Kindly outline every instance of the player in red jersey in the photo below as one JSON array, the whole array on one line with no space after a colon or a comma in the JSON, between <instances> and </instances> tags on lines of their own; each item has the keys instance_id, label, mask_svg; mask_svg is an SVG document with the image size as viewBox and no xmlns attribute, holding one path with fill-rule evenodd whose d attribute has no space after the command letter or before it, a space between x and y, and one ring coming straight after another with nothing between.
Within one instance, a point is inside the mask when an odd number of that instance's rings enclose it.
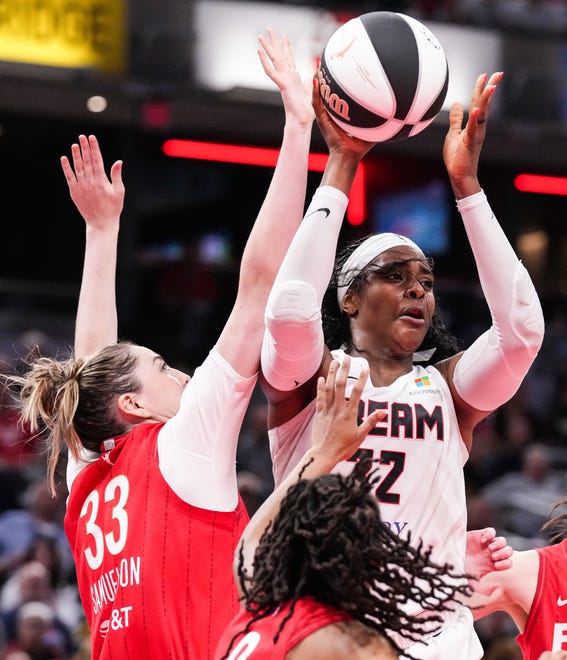
<instances>
[{"instance_id":1,"label":"player in red jersey","mask_svg":"<svg viewBox=\"0 0 567 660\"><path fill-rule=\"evenodd\" d=\"M485 593L475 593L468 603L472 610L474 618L478 619L497 610L506 611L512 618L520 631L516 639L523 652L525 660L538 660L541 654L547 652L567 652L567 529L565 525L567 514L561 514L546 523L544 528L558 530L552 540L557 542L547 546L513 553L511 569L496 573L489 573L480 581L477 588ZM567 499L559 502L557 506L567 505Z\"/></svg>"},{"instance_id":2,"label":"player in red jersey","mask_svg":"<svg viewBox=\"0 0 567 660\"><path fill-rule=\"evenodd\" d=\"M19 387L23 417L38 430L47 430L50 447L48 474L52 485L59 452L67 446L69 495L65 527L75 559L80 595L91 631L92 658L166 658L200 660L211 658L222 630L239 607L231 569L234 551L248 517L237 490L235 455L240 426L257 379L265 305L275 274L303 214L311 131L314 118L310 88L300 80L287 37L278 37L270 30L260 38L259 56L264 69L281 91L286 117L281 153L269 189L243 253L236 303L218 340L192 378L169 366L154 350L118 340L115 283L119 223L125 195L121 160L113 164L108 178L96 137L82 135L71 148L72 163L64 156L61 160L71 197L86 223L86 243L83 274L77 314L74 354L66 360L35 359L24 376L12 379Z\"/></svg>"},{"instance_id":3,"label":"player in red jersey","mask_svg":"<svg viewBox=\"0 0 567 660\"><path fill-rule=\"evenodd\" d=\"M220 640L214 660L295 660L321 658L328 660L396 659L400 650L389 636L392 631L411 640L420 639L426 629L430 631L441 621L438 615L449 607L456 596L469 591L467 578L457 574L447 565L438 565L430 560L430 552L420 544L416 549L389 529L381 520L378 502L372 493L377 483L376 472L368 474L372 461L360 462L350 475L329 474L338 463L358 448L368 431L385 413L377 410L357 427L357 413L362 392L368 379L368 369L362 371L347 400L345 394L351 359L347 356L340 367L337 361L331 362L327 378L318 378L316 404L311 446L300 462L257 511L246 528L235 559L234 571L243 599L243 606ZM481 542L482 532L475 535L472 567L483 572L501 552L486 552L493 537L489 530L487 543ZM419 602L425 617L408 616L402 606L410 597ZM495 545L502 551L504 542L502 538Z\"/></svg>"}]
</instances>

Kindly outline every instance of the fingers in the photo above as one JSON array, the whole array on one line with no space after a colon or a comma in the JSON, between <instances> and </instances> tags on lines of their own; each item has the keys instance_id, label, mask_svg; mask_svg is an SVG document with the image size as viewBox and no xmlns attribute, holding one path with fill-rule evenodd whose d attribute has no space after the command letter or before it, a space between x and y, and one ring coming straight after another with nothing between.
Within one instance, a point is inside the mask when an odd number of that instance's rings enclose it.
<instances>
[{"instance_id":1,"label":"fingers","mask_svg":"<svg viewBox=\"0 0 567 660\"><path fill-rule=\"evenodd\" d=\"M511 559L501 559L503 560L495 561L494 564L494 570L497 571L503 571L511 569L513 565L513 563Z\"/></svg>"},{"instance_id":2,"label":"fingers","mask_svg":"<svg viewBox=\"0 0 567 660\"><path fill-rule=\"evenodd\" d=\"M268 39L263 35L259 35L258 38L262 48L257 50L260 61L266 75L275 82L274 61L275 57L273 47L272 49L273 37L269 28L268 30Z\"/></svg>"},{"instance_id":3,"label":"fingers","mask_svg":"<svg viewBox=\"0 0 567 660\"><path fill-rule=\"evenodd\" d=\"M284 56L288 60L294 60L293 51L288 36L284 33L281 38L282 48Z\"/></svg>"},{"instance_id":4,"label":"fingers","mask_svg":"<svg viewBox=\"0 0 567 660\"><path fill-rule=\"evenodd\" d=\"M295 67L292 49L288 38L284 33L279 40L275 32L271 28L267 28L267 37L259 34L258 39L262 47L257 51L264 70L269 77L276 82L275 76L282 73L285 67Z\"/></svg>"},{"instance_id":5,"label":"fingers","mask_svg":"<svg viewBox=\"0 0 567 660\"><path fill-rule=\"evenodd\" d=\"M479 76L471 102L470 115L470 119L471 131L479 126L483 127L487 120L491 105L493 95L497 87L503 76L503 72L495 72L490 77L486 83L486 74Z\"/></svg>"},{"instance_id":6,"label":"fingers","mask_svg":"<svg viewBox=\"0 0 567 660\"><path fill-rule=\"evenodd\" d=\"M492 73L487 85L498 85L498 84L502 79L504 75L504 71L499 72Z\"/></svg>"},{"instance_id":7,"label":"fingers","mask_svg":"<svg viewBox=\"0 0 567 660\"><path fill-rule=\"evenodd\" d=\"M87 143L88 145L89 157L92 167L93 173L97 174L104 173L104 164L102 156L99 145L97 139L94 135L89 135Z\"/></svg>"},{"instance_id":8,"label":"fingers","mask_svg":"<svg viewBox=\"0 0 567 660\"><path fill-rule=\"evenodd\" d=\"M346 400L346 386L350 369L351 361L350 356L345 355L338 370L334 389L334 393L340 402ZM357 389L359 384L358 380L351 393L347 406L347 408L353 408L353 399L356 399L355 405L357 408L362 388L359 392Z\"/></svg>"},{"instance_id":9,"label":"fingers","mask_svg":"<svg viewBox=\"0 0 567 660\"><path fill-rule=\"evenodd\" d=\"M366 368L361 371L353 387L347 403L348 412L356 418L358 414L358 410L361 397L369 377L369 370ZM366 437L374 426L386 416L386 411L382 410L376 410L368 415L364 421L359 425L358 432L358 436L362 438ZM345 368L345 388L350 368L350 358L348 358L348 368L343 361Z\"/></svg>"},{"instance_id":10,"label":"fingers","mask_svg":"<svg viewBox=\"0 0 567 660\"><path fill-rule=\"evenodd\" d=\"M339 369L339 365L338 361L334 360L330 364L325 384L325 402L326 408L331 407L335 399L335 385L336 381L337 373Z\"/></svg>"},{"instance_id":11,"label":"fingers","mask_svg":"<svg viewBox=\"0 0 567 660\"><path fill-rule=\"evenodd\" d=\"M111 182L114 187L119 187L123 188L124 186L122 178L122 173L123 161L119 160L114 163L111 168L110 172L110 176Z\"/></svg>"},{"instance_id":12,"label":"fingers","mask_svg":"<svg viewBox=\"0 0 567 660\"><path fill-rule=\"evenodd\" d=\"M321 375L317 380L316 404L315 407L316 414L320 414L325 408L325 378Z\"/></svg>"},{"instance_id":13,"label":"fingers","mask_svg":"<svg viewBox=\"0 0 567 660\"><path fill-rule=\"evenodd\" d=\"M469 115L471 115L476 107L478 107L483 90L485 87L487 78L487 74L483 73L478 76L476 80L474 88L469 107Z\"/></svg>"},{"instance_id":14,"label":"fingers","mask_svg":"<svg viewBox=\"0 0 567 660\"><path fill-rule=\"evenodd\" d=\"M320 377L317 382L317 392L316 411L321 412L329 409L336 403L344 405L350 413L353 408L358 408L358 404L368 373L363 373L354 386L349 399L346 398L346 388L351 362L349 356L345 356L341 364L336 360L331 361L326 378Z\"/></svg>"},{"instance_id":15,"label":"fingers","mask_svg":"<svg viewBox=\"0 0 567 660\"><path fill-rule=\"evenodd\" d=\"M60 161L63 172L69 186L75 185L77 181L73 170L67 157L68 156L61 156Z\"/></svg>"},{"instance_id":16,"label":"fingers","mask_svg":"<svg viewBox=\"0 0 567 660\"><path fill-rule=\"evenodd\" d=\"M496 536L496 532L494 528L490 527L481 530L480 540L486 547L490 553L490 559L493 564L493 569L499 571L506 570L512 567L512 560L513 550L511 546L507 544L506 538L502 536Z\"/></svg>"},{"instance_id":17,"label":"fingers","mask_svg":"<svg viewBox=\"0 0 567 660\"><path fill-rule=\"evenodd\" d=\"M375 410L360 424L359 429L359 436L363 438L367 436L370 432L376 425L379 422L385 418L387 414L384 410Z\"/></svg>"},{"instance_id":18,"label":"fingers","mask_svg":"<svg viewBox=\"0 0 567 660\"><path fill-rule=\"evenodd\" d=\"M317 119L318 121L322 113L326 113L320 93L319 84L319 80L316 74L313 79L312 98L312 105L315 111Z\"/></svg>"},{"instance_id":19,"label":"fingers","mask_svg":"<svg viewBox=\"0 0 567 660\"><path fill-rule=\"evenodd\" d=\"M491 539L488 539L484 542L488 544L488 549L492 552L496 552L496 551L511 547L507 545L507 541L505 537L499 536L500 537L495 537Z\"/></svg>"},{"instance_id":20,"label":"fingers","mask_svg":"<svg viewBox=\"0 0 567 660\"><path fill-rule=\"evenodd\" d=\"M273 69L268 58L264 52L258 49L259 58L263 69L267 76L275 82Z\"/></svg>"},{"instance_id":21,"label":"fingers","mask_svg":"<svg viewBox=\"0 0 567 660\"><path fill-rule=\"evenodd\" d=\"M505 539L502 537L498 537L495 541L488 546L488 548L491 554L491 559L494 565L494 570L502 571L511 568L513 563L512 556L513 558L513 550L511 546L507 544Z\"/></svg>"},{"instance_id":22,"label":"fingers","mask_svg":"<svg viewBox=\"0 0 567 660\"><path fill-rule=\"evenodd\" d=\"M326 377L320 376L317 381L316 408L316 413L321 413L327 410L333 401L333 396L335 379L339 364L337 360L333 360L329 366L328 372Z\"/></svg>"},{"instance_id":23,"label":"fingers","mask_svg":"<svg viewBox=\"0 0 567 660\"><path fill-rule=\"evenodd\" d=\"M82 133L79 137L79 142L71 144L71 153L73 165L74 179L78 181L84 178L91 178L97 169L104 171L104 167L98 143L95 136L86 137ZM66 177L69 182L70 163L66 157L62 157L61 162Z\"/></svg>"},{"instance_id":24,"label":"fingers","mask_svg":"<svg viewBox=\"0 0 567 660\"><path fill-rule=\"evenodd\" d=\"M368 378L369 372L367 368L364 368L360 373L351 391L350 396L348 403L348 407L351 409L356 408L357 410L363 390ZM350 358L348 358L348 365L345 377L345 387L346 385L346 379L348 375L350 368ZM345 363L343 361L343 366Z\"/></svg>"},{"instance_id":25,"label":"fingers","mask_svg":"<svg viewBox=\"0 0 567 660\"><path fill-rule=\"evenodd\" d=\"M80 135L79 138L80 154L82 169L82 175L86 177L91 177L93 173L90 144L88 138L84 135Z\"/></svg>"},{"instance_id":26,"label":"fingers","mask_svg":"<svg viewBox=\"0 0 567 660\"><path fill-rule=\"evenodd\" d=\"M258 38L266 55L272 60L274 59L274 48L273 50L274 38L273 31L269 28L267 29L268 39L263 35L259 35Z\"/></svg>"},{"instance_id":27,"label":"fingers","mask_svg":"<svg viewBox=\"0 0 567 660\"><path fill-rule=\"evenodd\" d=\"M83 165L80 146L76 143L71 144L71 156L73 164L73 168L75 175L77 179L82 177L83 173Z\"/></svg>"},{"instance_id":28,"label":"fingers","mask_svg":"<svg viewBox=\"0 0 567 660\"><path fill-rule=\"evenodd\" d=\"M461 103L457 102L452 104L449 115L449 131L459 133L462 129L464 117L464 109Z\"/></svg>"},{"instance_id":29,"label":"fingers","mask_svg":"<svg viewBox=\"0 0 567 660\"><path fill-rule=\"evenodd\" d=\"M491 542L495 539L496 535L496 531L493 527L489 527L481 530L481 535L480 537L482 542L486 544ZM502 539L504 537L498 537Z\"/></svg>"}]
</instances>

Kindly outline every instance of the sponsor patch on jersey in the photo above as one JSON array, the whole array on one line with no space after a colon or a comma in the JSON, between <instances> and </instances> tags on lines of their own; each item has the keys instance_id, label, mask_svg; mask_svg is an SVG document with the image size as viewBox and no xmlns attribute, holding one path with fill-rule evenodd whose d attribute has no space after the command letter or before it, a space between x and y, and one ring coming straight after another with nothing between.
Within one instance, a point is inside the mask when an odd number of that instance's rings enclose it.
<instances>
[{"instance_id":1,"label":"sponsor patch on jersey","mask_svg":"<svg viewBox=\"0 0 567 660\"><path fill-rule=\"evenodd\" d=\"M429 375L427 374L421 377L414 379L415 389L408 392L409 396L436 395L440 395L440 390L433 386Z\"/></svg>"}]
</instances>

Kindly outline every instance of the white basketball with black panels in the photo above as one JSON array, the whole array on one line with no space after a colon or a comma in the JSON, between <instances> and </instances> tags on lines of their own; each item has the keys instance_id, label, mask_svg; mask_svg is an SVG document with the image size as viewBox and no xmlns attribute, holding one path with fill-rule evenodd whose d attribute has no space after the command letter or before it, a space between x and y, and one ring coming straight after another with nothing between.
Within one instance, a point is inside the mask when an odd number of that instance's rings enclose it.
<instances>
[{"instance_id":1,"label":"white basketball with black panels","mask_svg":"<svg viewBox=\"0 0 567 660\"><path fill-rule=\"evenodd\" d=\"M396 12L378 11L361 15L344 23L330 37L323 50L319 75L320 91L325 107L335 122L354 137L373 142L382 142L406 139L416 135L427 127L439 113L446 97L449 78L447 59L442 46L431 30L414 18Z\"/></svg>"}]
</instances>

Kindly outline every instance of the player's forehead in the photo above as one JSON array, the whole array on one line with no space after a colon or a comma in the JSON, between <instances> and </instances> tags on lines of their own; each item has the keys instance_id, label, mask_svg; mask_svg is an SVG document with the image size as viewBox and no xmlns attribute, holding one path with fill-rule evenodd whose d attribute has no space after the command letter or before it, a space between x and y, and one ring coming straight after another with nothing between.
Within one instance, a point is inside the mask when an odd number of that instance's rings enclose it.
<instances>
[{"instance_id":1,"label":"player's forehead","mask_svg":"<svg viewBox=\"0 0 567 660\"><path fill-rule=\"evenodd\" d=\"M432 272L431 264L427 258L425 258L422 252L412 246L407 245L391 247L382 252L373 259L371 263L383 267L398 265L410 264L426 272Z\"/></svg>"},{"instance_id":2,"label":"player's forehead","mask_svg":"<svg viewBox=\"0 0 567 660\"><path fill-rule=\"evenodd\" d=\"M151 360L158 355L156 352L149 348L141 345L131 345L130 349L133 355L135 355L138 359Z\"/></svg>"},{"instance_id":3,"label":"player's forehead","mask_svg":"<svg viewBox=\"0 0 567 660\"><path fill-rule=\"evenodd\" d=\"M156 365L159 366L163 363L163 358L153 350L143 346L136 345L131 347L132 352L136 359L137 363L137 369L140 370L153 369Z\"/></svg>"}]
</instances>

